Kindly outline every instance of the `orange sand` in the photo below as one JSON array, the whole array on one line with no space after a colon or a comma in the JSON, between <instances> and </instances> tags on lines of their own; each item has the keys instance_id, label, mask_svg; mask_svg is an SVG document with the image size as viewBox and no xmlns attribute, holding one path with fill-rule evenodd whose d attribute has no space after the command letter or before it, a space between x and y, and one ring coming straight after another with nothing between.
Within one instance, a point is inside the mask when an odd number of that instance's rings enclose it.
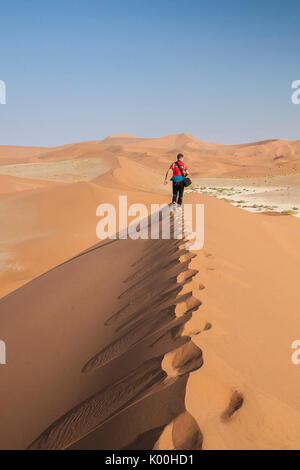
<instances>
[{"instance_id":1,"label":"orange sand","mask_svg":"<svg viewBox=\"0 0 300 470\"><path fill-rule=\"evenodd\" d=\"M272 141L242 146L222 146L204 143L184 134L159 139L139 139L125 135L109 137L103 141L79 144L48 150L39 149L16 157L38 162L48 158L61 159L101 156L112 167L106 174L86 183L59 184L43 182L36 187L24 178L4 177L0 200L1 234L1 294L0 307L0 336L7 344L7 365L0 367L1 382L0 397L1 408L0 445L1 449L90 449L298 449L300 433L300 369L291 362L291 344L300 334L300 318L298 314L300 259L298 247L300 224L299 219L248 213L212 197L193 194L185 195L185 202L205 204L205 247L197 252L187 252L181 240L123 240L96 242L96 207L103 202L117 203L119 195L127 194L129 203L164 203L170 200L162 184L164 173L177 151L183 150L194 174L254 176L297 168L299 142ZM273 159L280 152L287 161L278 166L279 159ZM152 169L152 159L157 159L158 165Z\"/></svg>"}]
</instances>

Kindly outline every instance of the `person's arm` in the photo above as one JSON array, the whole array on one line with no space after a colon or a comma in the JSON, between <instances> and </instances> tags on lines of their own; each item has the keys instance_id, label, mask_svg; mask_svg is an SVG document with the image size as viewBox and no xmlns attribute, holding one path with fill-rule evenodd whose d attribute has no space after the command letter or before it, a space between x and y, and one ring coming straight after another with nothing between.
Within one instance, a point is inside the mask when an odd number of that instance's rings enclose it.
<instances>
[{"instance_id":1,"label":"person's arm","mask_svg":"<svg viewBox=\"0 0 300 470\"><path fill-rule=\"evenodd\" d=\"M170 173L172 166L171 166L166 173L164 182L165 186L168 182L169 173Z\"/></svg>"},{"instance_id":2,"label":"person's arm","mask_svg":"<svg viewBox=\"0 0 300 470\"><path fill-rule=\"evenodd\" d=\"M185 176L188 176L189 174L189 172L187 167L185 164Z\"/></svg>"}]
</instances>

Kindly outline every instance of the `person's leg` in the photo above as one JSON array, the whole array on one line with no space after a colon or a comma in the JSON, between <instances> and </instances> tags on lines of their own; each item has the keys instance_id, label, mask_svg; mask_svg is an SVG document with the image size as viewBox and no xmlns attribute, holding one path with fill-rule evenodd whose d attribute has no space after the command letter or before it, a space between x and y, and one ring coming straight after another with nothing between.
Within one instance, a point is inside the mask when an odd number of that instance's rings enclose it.
<instances>
[{"instance_id":1,"label":"person's leg","mask_svg":"<svg viewBox=\"0 0 300 470\"><path fill-rule=\"evenodd\" d=\"M178 200L178 205L180 205L181 207L182 203L184 190L184 183L182 182L180 182L178 190L179 195Z\"/></svg>"},{"instance_id":2,"label":"person's leg","mask_svg":"<svg viewBox=\"0 0 300 470\"><path fill-rule=\"evenodd\" d=\"M172 204L175 204L177 199L178 189L178 187L177 182L176 184L173 180L172 184L173 182L173 195Z\"/></svg>"}]
</instances>

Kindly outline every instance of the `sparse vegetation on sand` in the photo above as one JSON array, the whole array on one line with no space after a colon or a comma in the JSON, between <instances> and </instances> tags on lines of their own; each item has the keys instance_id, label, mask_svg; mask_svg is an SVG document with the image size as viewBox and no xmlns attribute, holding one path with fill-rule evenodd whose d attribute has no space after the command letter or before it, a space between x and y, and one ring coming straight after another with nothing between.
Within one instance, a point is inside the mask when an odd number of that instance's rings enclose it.
<instances>
[{"instance_id":1,"label":"sparse vegetation on sand","mask_svg":"<svg viewBox=\"0 0 300 470\"><path fill-rule=\"evenodd\" d=\"M267 204L264 202L270 201L270 196L268 195L268 200L266 201L265 193L271 193L280 191L282 192L289 189L289 187L283 188L269 187L251 185L251 187L243 187L242 185L236 186L221 186L197 185L195 184L185 192L189 193L190 192L204 194L218 198L237 207L254 212L268 211L272 212L276 209L282 213L299 216L299 208L295 205L288 207L288 203L277 205L271 204ZM259 195L261 193L264 195L261 199ZM242 195L245 198L238 197ZM273 199L277 201L279 199Z\"/></svg>"},{"instance_id":2,"label":"sparse vegetation on sand","mask_svg":"<svg viewBox=\"0 0 300 470\"><path fill-rule=\"evenodd\" d=\"M284 210L280 212L284 214L289 214L293 215L297 214L297 211L296 210L288 209L289 210Z\"/></svg>"}]
</instances>

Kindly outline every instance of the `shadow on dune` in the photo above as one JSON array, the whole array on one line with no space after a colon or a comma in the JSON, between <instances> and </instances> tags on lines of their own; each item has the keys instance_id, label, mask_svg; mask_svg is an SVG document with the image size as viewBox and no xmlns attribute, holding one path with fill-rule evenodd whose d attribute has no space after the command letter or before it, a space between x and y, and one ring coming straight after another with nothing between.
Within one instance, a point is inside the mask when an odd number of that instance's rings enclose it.
<instances>
[{"instance_id":1,"label":"shadow on dune","mask_svg":"<svg viewBox=\"0 0 300 470\"><path fill-rule=\"evenodd\" d=\"M36 369L36 386L40 394L36 403L30 403L30 411L39 417L35 425L36 430L48 420L48 425L28 447L28 449L93 449L152 448L164 428L178 416L185 412L185 388L189 372L203 366L202 351L187 337L182 334L184 326L202 303L193 298L192 292L181 294L181 290L198 271L188 269L192 255L184 250L181 240L142 240L134 241L129 239L99 244L37 279L4 300L4 306L9 310L22 303L28 306L28 315L33 315L42 295L44 305L43 314L53 326L53 333L66 324L67 329L55 346L45 323L40 321L38 334L43 338L46 358L34 359ZM49 388L44 394L41 387L42 365L49 368L50 355L57 353L60 359L47 378ZM167 354L172 354L167 367L162 368L162 361ZM49 421L49 417L57 415L58 410L65 410L55 420ZM71 298L72 311L66 311ZM22 407L26 407L25 396ZM94 353L88 357L89 351Z\"/></svg>"}]
</instances>

